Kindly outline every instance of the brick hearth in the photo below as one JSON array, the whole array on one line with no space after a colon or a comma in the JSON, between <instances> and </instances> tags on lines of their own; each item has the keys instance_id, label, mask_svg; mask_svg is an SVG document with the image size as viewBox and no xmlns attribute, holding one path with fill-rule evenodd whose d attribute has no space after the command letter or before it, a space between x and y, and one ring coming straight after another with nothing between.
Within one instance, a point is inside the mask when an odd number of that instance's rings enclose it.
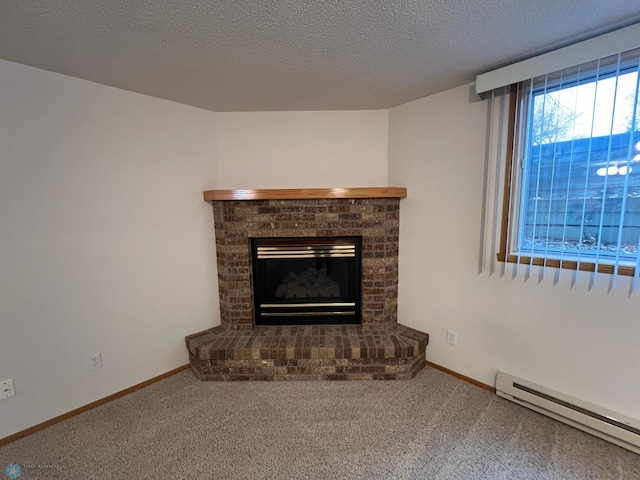
<instances>
[{"instance_id":1,"label":"brick hearth","mask_svg":"<svg viewBox=\"0 0 640 480\"><path fill-rule=\"evenodd\" d=\"M228 200L225 191L205 192L205 199L213 199L221 320L221 326L188 336L186 340L193 372L203 380L345 379L399 379L413 377L423 366L429 335L397 324L399 203L399 195L387 195L386 191L399 189L381 188L382 194L365 198L351 198L341 190L340 198L308 198L313 190L288 191L294 193L287 199L270 194L277 191L263 191L269 199L253 199L261 195L249 194L250 199ZM362 236L362 326L274 327L254 327L251 274L250 239L269 237L336 237L341 236ZM296 192L304 192L297 199Z\"/></svg>"},{"instance_id":2,"label":"brick hearth","mask_svg":"<svg viewBox=\"0 0 640 480\"><path fill-rule=\"evenodd\" d=\"M426 347L428 335L398 324L381 327L365 328L354 326L258 327L251 330L232 330L221 326L187 337L191 365L195 374L202 380L345 380L408 379L413 377L424 365Z\"/></svg>"}]
</instances>

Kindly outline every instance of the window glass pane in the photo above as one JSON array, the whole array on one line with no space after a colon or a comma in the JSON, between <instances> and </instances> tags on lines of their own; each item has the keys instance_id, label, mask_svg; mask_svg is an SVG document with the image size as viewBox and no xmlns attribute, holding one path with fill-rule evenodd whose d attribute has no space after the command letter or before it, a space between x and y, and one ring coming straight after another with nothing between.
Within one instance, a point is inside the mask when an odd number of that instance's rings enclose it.
<instances>
[{"instance_id":1,"label":"window glass pane","mask_svg":"<svg viewBox=\"0 0 640 480\"><path fill-rule=\"evenodd\" d=\"M518 245L522 254L557 256L588 255L635 257L640 233L640 106L638 102L638 52L634 51L629 61L629 55L608 59L586 69L560 72L546 78L544 82L538 78L531 82L528 95L528 122L523 147L522 196Z\"/></svg>"}]
</instances>

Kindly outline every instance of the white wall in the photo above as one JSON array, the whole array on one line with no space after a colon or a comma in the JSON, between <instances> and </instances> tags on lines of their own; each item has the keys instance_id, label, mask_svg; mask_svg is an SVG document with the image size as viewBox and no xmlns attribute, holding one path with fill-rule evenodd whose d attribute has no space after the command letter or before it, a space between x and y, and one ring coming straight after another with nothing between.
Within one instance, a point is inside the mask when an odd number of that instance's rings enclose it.
<instances>
[{"instance_id":1,"label":"white wall","mask_svg":"<svg viewBox=\"0 0 640 480\"><path fill-rule=\"evenodd\" d=\"M408 197L401 202L400 249L399 321L431 334L426 359L493 386L496 371L501 369L640 420L640 294L628 295L628 280L621 281L616 289L607 293L609 276L602 275L593 289L589 290L587 273L571 288L571 273L565 272L555 286L553 272L539 282L537 269L527 282L523 276L478 274L478 265L485 141L486 102L469 103L469 86L464 86L390 109L389 160L389 184L408 187ZM455 347L445 343L446 329L458 331L458 343Z\"/></svg>"},{"instance_id":2,"label":"white wall","mask_svg":"<svg viewBox=\"0 0 640 480\"><path fill-rule=\"evenodd\" d=\"M188 359L183 337L219 323L212 207L202 200L202 190L217 188L279 188L387 186L388 111L213 113L0 60L0 375L0 380L14 378L18 395L0 402L0 439L185 364ZM104 368L89 372L89 356L101 351Z\"/></svg>"},{"instance_id":3,"label":"white wall","mask_svg":"<svg viewBox=\"0 0 640 480\"><path fill-rule=\"evenodd\" d=\"M0 60L0 380L14 378L17 396L0 401L0 434L1 438L188 363L183 337L219 323L212 210L202 199L202 190L216 186L216 175L213 113ZM104 367L91 373L88 368L90 355L101 351Z\"/></svg>"},{"instance_id":4,"label":"white wall","mask_svg":"<svg viewBox=\"0 0 640 480\"><path fill-rule=\"evenodd\" d=\"M365 111L274 112L216 113L216 125L219 188L277 188L356 187L387 186L388 122L388 109Z\"/></svg>"}]
</instances>

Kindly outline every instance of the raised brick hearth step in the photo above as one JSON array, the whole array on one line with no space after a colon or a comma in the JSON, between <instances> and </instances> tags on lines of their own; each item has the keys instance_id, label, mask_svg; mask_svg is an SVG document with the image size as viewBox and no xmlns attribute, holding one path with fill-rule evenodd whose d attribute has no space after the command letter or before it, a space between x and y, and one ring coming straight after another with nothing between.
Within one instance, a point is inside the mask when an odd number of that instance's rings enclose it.
<instances>
[{"instance_id":1,"label":"raised brick hearth step","mask_svg":"<svg viewBox=\"0 0 640 480\"><path fill-rule=\"evenodd\" d=\"M428 334L413 329L396 323L386 325L368 326L321 326L255 327L251 330L236 330L220 326L186 337L186 344L190 354L190 362L193 372L202 380L376 380L411 379L424 365Z\"/></svg>"}]
</instances>

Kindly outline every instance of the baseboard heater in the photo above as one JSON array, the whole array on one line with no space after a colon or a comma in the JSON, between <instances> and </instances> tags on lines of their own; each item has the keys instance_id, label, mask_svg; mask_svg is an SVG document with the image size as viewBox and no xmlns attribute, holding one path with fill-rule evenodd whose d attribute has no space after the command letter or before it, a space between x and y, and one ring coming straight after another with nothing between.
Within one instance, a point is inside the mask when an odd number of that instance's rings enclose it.
<instances>
[{"instance_id":1,"label":"baseboard heater","mask_svg":"<svg viewBox=\"0 0 640 480\"><path fill-rule=\"evenodd\" d=\"M640 455L640 421L636 420L555 391L528 381L503 372L498 372L496 380L496 391L497 395L608 441Z\"/></svg>"}]
</instances>

